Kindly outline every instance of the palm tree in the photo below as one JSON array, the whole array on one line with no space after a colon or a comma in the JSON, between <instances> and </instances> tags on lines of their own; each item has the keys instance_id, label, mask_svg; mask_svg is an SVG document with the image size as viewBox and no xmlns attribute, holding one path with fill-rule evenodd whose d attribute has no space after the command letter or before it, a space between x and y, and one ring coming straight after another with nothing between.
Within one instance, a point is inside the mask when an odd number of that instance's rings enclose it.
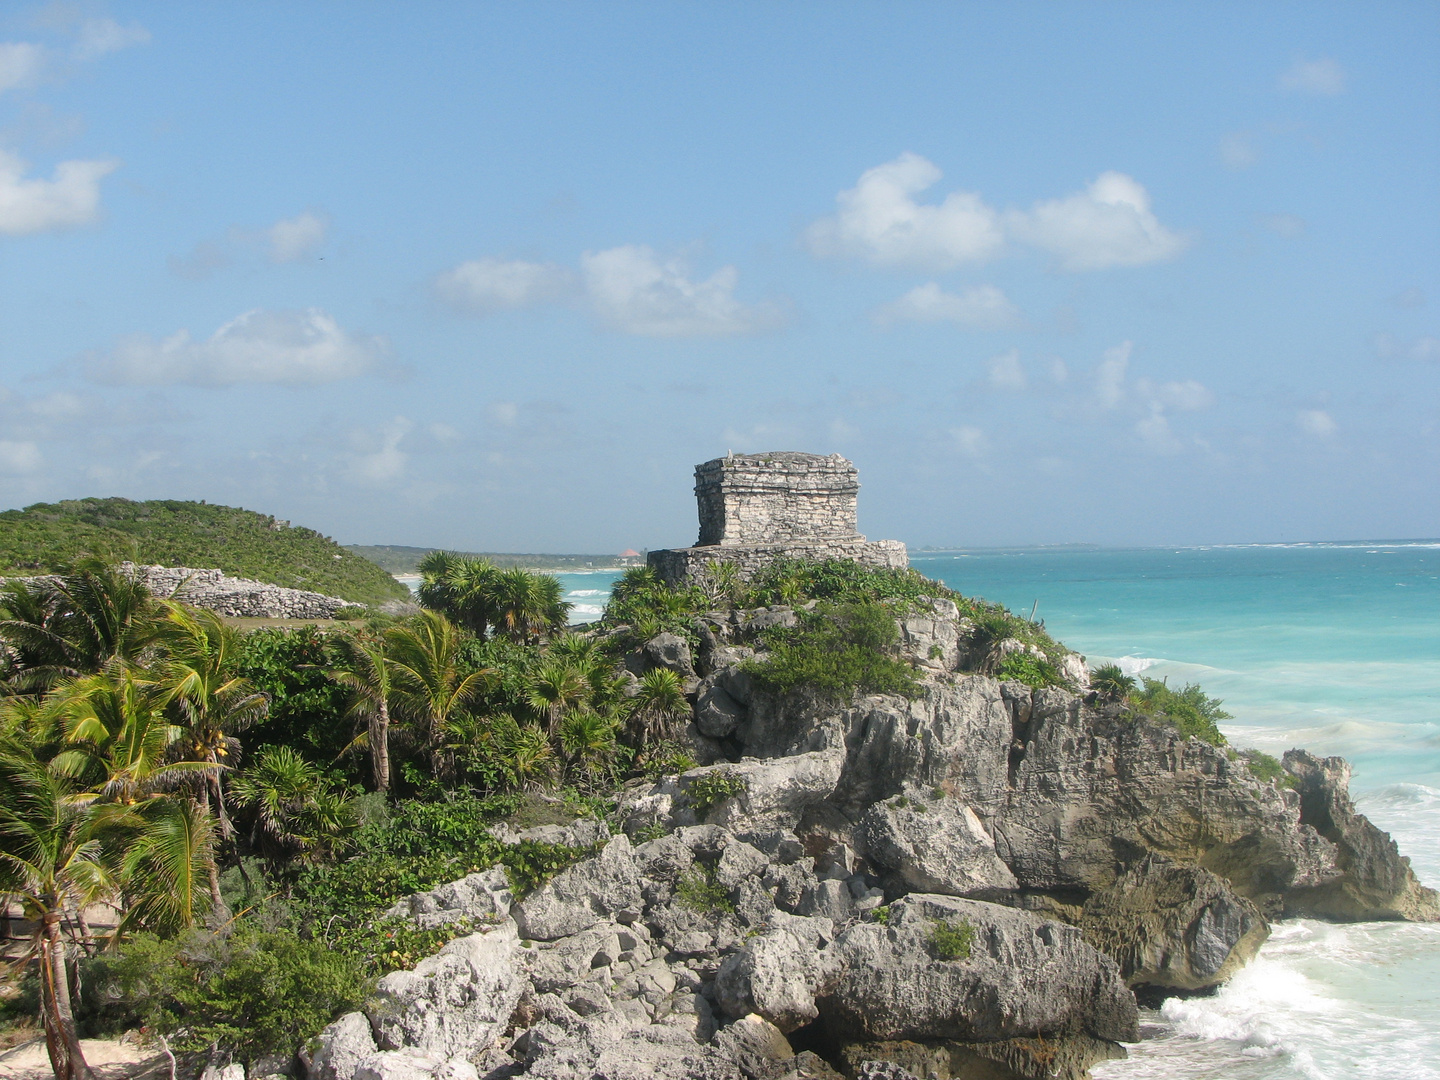
<instances>
[{"instance_id":1,"label":"palm tree","mask_svg":"<svg viewBox=\"0 0 1440 1080\"><path fill-rule=\"evenodd\" d=\"M563 590L557 578L549 574L535 573L519 568L499 572L494 584L495 620L498 630L517 642L526 643L535 641L544 633L564 628L571 605L562 601Z\"/></svg>"},{"instance_id":2,"label":"palm tree","mask_svg":"<svg viewBox=\"0 0 1440 1080\"><path fill-rule=\"evenodd\" d=\"M582 783L589 785L613 773L618 746L616 740L615 721L590 709L578 708L567 713L561 723L560 742L570 769Z\"/></svg>"},{"instance_id":3,"label":"palm tree","mask_svg":"<svg viewBox=\"0 0 1440 1080\"><path fill-rule=\"evenodd\" d=\"M80 910L115 892L116 883L104 864L101 838L105 818L94 807L74 802L70 783L35 758L14 749L0 762L0 778L5 789L4 804L0 806L0 896L20 902L25 917L36 925L28 956L38 963L41 987L41 1012L49 1056L57 1080L93 1080L94 1075L84 1059L73 1014L65 942L60 930L68 909Z\"/></svg>"},{"instance_id":4,"label":"palm tree","mask_svg":"<svg viewBox=\"0 0 1440 1080\"><path fill-rule=\"evenodd\" d=\"M681 681L676 673L664 668L654 668L642 677L631 718L633 736L639 749L651 743L672 737L674 721L689 712L689 707Z\"/></svg>"},{"instance_id":5,"label":"palm tree","mask_svg":"<svg viewBox=\"0 0 1440 1080\"><path fill-rule=\"evenodd\" d=\"M483 640L495 618L495 583L500 571L488 560L442 551L428 553L418 566L423 579L416 596L423 606L442 613Z\"/></svg>"},{"instance_id":6,"label":"palm tree","mask_svg":"<svg viewBox=\"0 0 1440 1080\"><path fill-rule=\"evenodd\" d=\"M265 749L256 763L231 782L231 791L237 806L249 812L252 819L251 845L264 853L274 869L292 858L312 860L330 852L358 824L352 800L323 775L319 769L286 745Z\"/></svg>"},{"instance_id":7,"label":"palm tree","mask_svg":"<svg viewBox=\"0 0 1440 1080\"><path fill-rule=\"evenodd\" d=\"M53 758L51 767L62 774L93 785L92 798L129 805L169 787L185 773L206 770L202 762L173 761L170 756L173 745L183 737L185 730L166 715L164 695L160 688L129 666L64 683L51 694L47 704L61 721L67 747Z\"/></svg>"},{"instance_id":8,"label":"palm tree","mask_svg":"<svg viewBox=\"0 0 1440 1080\"><path fill-rule=\"evenodd\" d=\"M87 556L60 574L7 584L3 592L4 619L0 621L0 634L14 650L18 673L16 688L29 692L50 688L58 679L96 672L113 659L134 660L156 637L156 604L134 565L118 566Z\"/></svg>"},{"instance_id":9,"label":"palm tree","mask_svg":"<svg viewBox=\"0 0 1440 1080\"><path fill-rule=\"evenodd\" d=\"M1091 686L1101 698L1110 701L1122 701L1130 694L1135 692L1137 688L1136 680L1127 674L1116 664L1107 664L1093 670L1091 677Z\"/></svg>"},{"instance_id":10,"label":"palm tree","mask_svg":"<svg viewBox=\"0 0 1440 1080\"><path fill-rule=\"evenodd\" d=\"M269 700L246 679L235 674L240 645L238 633L213 612L166 601L166 614L158 635L167 655L157 664L158 678L166 705L183 729L181 759L207 765L200 777L198 803L205 813L215 813L222 840L231 841L234 831L226 811L220 775L239 751L239 742L234 735L266 716ZM210 874L212 901L216 913L224 908L219 886L218 868L212 864Z\"/></svg>"},{"instance_id":11,"label":"palm tree","mask_svg":"<svg viewBox=\"0 0 1440 1080\"><path fill-rule=\"evenodd\" d=\"M392 667L387 654L387 643L384 637L363 638L358 636L345 635L335 640L340 661L338 668L327 673L330 678L351 691L350 714L366 721L365 741L370 753L373 783L376 791L386 794L390 786L390 764L389 741L390 717L389 701L393 691Z\"/></svg>"},{"instance_id":12,"label":"palm tree","mask_svg":"<svg viewBox=\"0 0 1440 1080\"><path fill-rule=\"evenodd\" d=\"M593 689L586 671L562 662L549 662L540 667L530 678L527 694L530 706L545 717L548 730L553 738L559 734L561 719L565 712L585 702Z\"/></svg>"},{"instance_id":13,"label":"palm tree","mask_svg":"<svg viewBox=\"0 0 1440 1080\"><path fill-rule=\"evenodd\" d=\"M385 634L392 684L392 698L397 712L411 720L420 731L434 773L440 768L440 742L450 718L481 690L495 673L493 667L465 672L460 660L461 630L438 611L422 611L406 624L391 629Z\"/></svg>"},{"instance_id":14,"label":"palm tree","mask_svg":"<svg viewBox=\"0 0 1440 1080\"><path fill-rule=\"evenodd\" d=\"M136 829L122 856L122 888L127 911L116 932L117 937L133 925L168 934L193 926L215 904L213 889L207 893L215 867L215 838L211 818L188 798L153 798L133 809Z\"/></svg>"}]
</instances>

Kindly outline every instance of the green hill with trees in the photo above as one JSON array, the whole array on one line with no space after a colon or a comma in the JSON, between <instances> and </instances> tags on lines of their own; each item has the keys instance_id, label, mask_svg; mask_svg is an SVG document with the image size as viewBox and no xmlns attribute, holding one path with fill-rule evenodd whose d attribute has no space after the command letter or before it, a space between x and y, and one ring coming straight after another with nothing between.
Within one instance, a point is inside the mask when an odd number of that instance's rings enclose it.
<instances>
[{"instance_id":1,"label":"green hill with trees","mask_svg":"<svg viewBox=\"0 0 1440 1080\"><path fill-rule=\"evenodd\" d=\"M86 498L32 506L0 513L0 576L30 575L55 571L86 554L117 561L220 569L227 574L370 604L409 599L408 590L378 565L317 532L254 511L202 502L175 500L133 501L121 498Z\"/></svg>"}]
</instances>

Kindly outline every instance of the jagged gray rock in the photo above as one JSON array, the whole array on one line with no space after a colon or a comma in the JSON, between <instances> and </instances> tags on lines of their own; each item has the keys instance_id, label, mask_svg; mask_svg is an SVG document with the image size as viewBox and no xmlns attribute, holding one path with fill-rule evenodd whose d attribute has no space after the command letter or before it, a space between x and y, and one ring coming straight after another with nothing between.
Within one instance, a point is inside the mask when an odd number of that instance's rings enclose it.
<instances>
[{"instance_id":1,"label":"jagged gray rock","mask_svg":"<svg viewBox=\"0 0 1440 1080\"><path fill-rule=\"evenodd\" d=\"M1112 960L1085 942L1077 928L1037 918L1029 913L984 902L914 893L891 905L887 922L851 925L826 952L815 998L828 1029L842 1041L953 1039L961 1041L987 1041L1046 1034L1086 1034L1115 1043L1138 1039L1136 1004ZM974 929L968 958L939 959L931 939L938 923Z\"/></svg>"},{"instance_id":2,"label":"jagged gray rock","mask_svg":"<svg viewBox=\"0 0 1440 1080\"><path fill-rule=\"evenodd\" d=\"M1015 877L996 853L994 842L973 809L941 792L939 798L913 793L873 804L861 819L858 833L864 854L878 867L890 872L909 890L972 897L1012 891L1018 886Z\"/></svg>"},{"instance_id":3,"label":"jagged gray rock","mask_svg":"<svg viewBox=\"0 0 1440 1080\"><path fill-rule=\"evenodd\" d=\"M1338 757L1321 758L1302 750L1291 750L1284 755L1284 767L1295 778L1300 804L1301 820L1336 846L1336 864L1344 875L1293 891L1285 897L1286 915L1304 914L1346 920L1397 918L1418 921L1440 921L1440 899L1435 890L1422 886L1411 869L1409 858L1401 856L1393 839L1355 811L1348 791L1351 769L1345 759Z\"/></svg>"},{"instance_id":4,"label":"jagged gray rock","mask_svg":"<svg viewBox=\"0 0 1440 1080\"><path fill-rule=\"evenodd\" d=\"M465 1056L487 1047L503 1030L526 988L515 924L508 920L498 926L448 942L437 954L420 962L413 971L393 971L378 982L371 1014L379 1048L387 1050L415 1049L444 1057Z\"/></svg>"},{"instance_id":5,"label":"jagged gray rock","mask_svg":"<svg viewBox=\"0 0 1440 1080\"><path fill-rule=\"evenodd\" d=\"M365 1059L355 1070L354 1080L478 1080L476 1067L463 1057L452 1057L410 1049L377 1052Z\"/></svg>"},{"instance_id":6,"label":"jagged gray rock","mask_svg":"<svg viewBox=\"0 0 1440 1080\"><path fill-rule=\"evenodd\" d=\"M619 913L632 911L637 917L643 906L640 878L629 839L623 834L611 839L599 855L577 863L538 888L513 908L512 913L522 935L530 939L548 941L578 933Z\"/></svg>"},{"instance_id":7,"label":"jagged gray rock","mask_svg":"<svg viewBox=\"0 0 1440 1080\"><path fill-rule=\"evenodd\" d=\"M488 870L470 875L460 880L443 884L429 891L416 893L402 899L385 912L386 917L410 917L423 928L430 929L464 918L483 921L499 921L509 915L513 899L507 876L502 868L494 867Z\"/></svg>"},{"instance_id":8,"label":"jagged gray rock","mask_svg":"<svg viewBox=\"0 0 1440 1080\"><path fill-rule=\"evenodd\" d=\"M1149 857L1120 876L1114 885L1088 898L1079 923L1087 941L1115 959L1129 985L1194 991L1222 983L1251 960L1270 930L1254 903L1234 893L1222 878L1198 866L1174 866L1157 857Z\"/></svg>"},{"instance_id":9,"label":"jagged gray rock","mask_svg":"<svg viewBox=\"0 0 1440 1080\"><path fill-rule=\"evenodd\" d=\"M342 1016L323 1029L318 1035L300 1048L299 1054L309 1080L351 1080L360 1064L378 1050L369 1018L363 1012L352 1012Z\"/></svg>"}]
</instances>

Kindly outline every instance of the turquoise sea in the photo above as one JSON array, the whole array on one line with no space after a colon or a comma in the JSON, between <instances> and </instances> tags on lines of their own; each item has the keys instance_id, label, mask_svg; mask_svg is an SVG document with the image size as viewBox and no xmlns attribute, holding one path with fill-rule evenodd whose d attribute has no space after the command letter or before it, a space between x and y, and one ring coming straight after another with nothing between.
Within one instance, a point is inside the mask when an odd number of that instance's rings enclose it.
<instances>
[{"instance_id":1,"label":"turquoise sea","mask_svg":"<svg viewBox=\"0 0 1440 1080\"><path fill-rule=\"evenodd\" d=\"M1425 884L1440 885L1440 540L1120 550L1077 548L928 552L911 555L915 568L966 594L987 597L1043 621L1052 634L1096 663L1114 659L1131 672L1176 683L1198 682L1235 716L1223 729L1232 742L1277 754L1295 746L1347 757L1355 768L1352 793L1363 812L1395 837ZM1296 919L1278 924L1256 962L1211 997L1172 1001L1144 1013L1144 1040L1132 1047L1130 1059L1096 1068L1096 1080L1423 1080L1440 1077L1440 926L1379 923L1336 925ZM598 617L616 574L560 575L578 622Z\"/></svg>"}]
</instances>

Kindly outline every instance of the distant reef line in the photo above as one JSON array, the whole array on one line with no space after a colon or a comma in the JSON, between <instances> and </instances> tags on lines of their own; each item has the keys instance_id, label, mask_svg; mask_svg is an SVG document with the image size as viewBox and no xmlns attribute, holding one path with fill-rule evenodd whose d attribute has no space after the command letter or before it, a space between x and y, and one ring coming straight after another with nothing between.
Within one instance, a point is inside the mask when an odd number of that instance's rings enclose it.
<instances>
[{"instance_id":1,"label":"distant reef line","mask_svg":"<svg viewBox=\"0 0 1440 1080\"><path fill-rule=\"evenodd\" d=\"M520 568L543 570L579 571L616 569L631 565L643 565L645 551L627 557L615 554L565 554L474 552L449 548L390 545L345 545L345 549L378 565L392 574L414 574L424 556L434 551L442 550L469 557L483 558L502 568Z\"/></svg>"}]
</instances>

